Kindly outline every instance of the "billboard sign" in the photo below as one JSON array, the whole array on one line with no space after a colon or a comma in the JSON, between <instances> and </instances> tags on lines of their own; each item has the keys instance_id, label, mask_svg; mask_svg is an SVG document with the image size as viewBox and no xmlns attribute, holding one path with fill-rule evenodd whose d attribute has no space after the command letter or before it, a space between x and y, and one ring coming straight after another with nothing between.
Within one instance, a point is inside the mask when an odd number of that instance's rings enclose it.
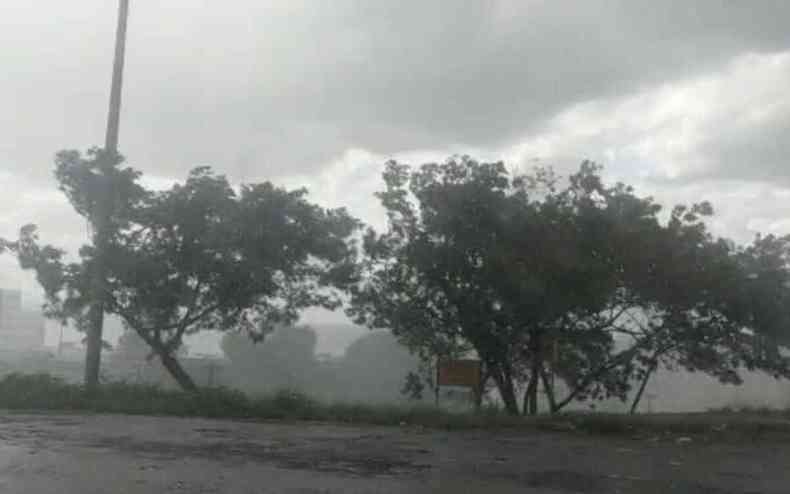
<instances>
[{"instance_id":1,"label":"billboard sign","mask_svg":"<svg viewBox=\"0 0 790 494\"><path fill-rule=\"evenodd\" d=\"M481 375L481 365L479 360L465 359L439 359L437 369L437 382L439 386L459 386L472 388L474 390L478 390L480 385Z\"/></svg>"}]
</instances>

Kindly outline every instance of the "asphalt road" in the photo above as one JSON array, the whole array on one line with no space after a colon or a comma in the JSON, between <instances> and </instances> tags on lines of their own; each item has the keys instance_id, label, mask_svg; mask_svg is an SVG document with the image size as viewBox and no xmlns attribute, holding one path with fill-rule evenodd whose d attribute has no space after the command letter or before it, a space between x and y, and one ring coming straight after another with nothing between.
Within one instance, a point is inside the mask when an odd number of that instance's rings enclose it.
<instances>
[{"instance_id":1,"label":"asphalt road","mask_svg":"<svg viewBox=\"0 0 790 494\"><path fill-rule=\"evenodd\" d=\"M650 494L688 493L721 494L764 493L790 493L790 443L778 441L727 441L710 443L698 438L678 442L678 438L616 438L568 433L506 432L442 432L404 426L397 428L339 426L301 423L293 424L235 422L195 419L113 416L2 414L0 418L0 492L5 494L28 493L88 494L95 493L376 493L405 492L470 493L474 492Z\"/></svg>"}]
</instances>

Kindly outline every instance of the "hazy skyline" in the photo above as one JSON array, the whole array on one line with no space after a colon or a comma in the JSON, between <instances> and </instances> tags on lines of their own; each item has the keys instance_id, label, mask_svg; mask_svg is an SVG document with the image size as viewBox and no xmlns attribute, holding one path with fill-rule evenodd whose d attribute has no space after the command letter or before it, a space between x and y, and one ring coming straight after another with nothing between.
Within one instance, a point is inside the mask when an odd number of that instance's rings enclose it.
<instances>
[{"instance_id":1,"label":"hazy skyline","mask_svg":"<svg viewBox=\"0 0 790 494\"><path fill-rule=\"evenodd\" d=\"M511 167L528 166L536 160L564 171L589 158L604 164L607 176L628 182L665 204L710 199L718 209L713 231L746 242L757 232L790 234L790 168L787 164L790 124L790 2L604 2L478 1L397 2L387 6L363 1L311 2L238 0L234 2L132 0L120 141L121 152L155 185L182 179L193 165L210 165L235 181L268 181L310 188L312 198L328 206L346 205L356 217L380 225L382 214L371 194L380 187L381 164L390 156L416 163L465 152L484 159L505 159ZM0 109L0 187L0 235L13 237L22 223L38 223L44 239L73 251L86 239L86 227L57 189L52 174L54 152L65 147L83 149L102 143L108 95L116 5L105 0L5 0L0 8ZM12 257L0 257L0 285L40 294L32 274L21 272Z\"/></svg>"}]
</instances>

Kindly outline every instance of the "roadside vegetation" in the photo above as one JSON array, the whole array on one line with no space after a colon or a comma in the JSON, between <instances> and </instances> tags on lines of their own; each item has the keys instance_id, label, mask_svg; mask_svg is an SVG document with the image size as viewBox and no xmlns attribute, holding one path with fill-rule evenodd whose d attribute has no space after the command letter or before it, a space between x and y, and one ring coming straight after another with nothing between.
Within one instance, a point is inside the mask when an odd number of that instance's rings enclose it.
<instances>
[{"instance_id":1,"label":"roadside vegetation","mask_svg":"<svg viewBox=\"0 0 790 494\"><path fill-rule=\"evenodd\" d=\"M16 256L22 268L33 271L46 294L45 314L93 336L101 319L91 312L99 304L106 314L119 318L149 359L154 359L186 394L164 396L150 389L153 401L172 399L177 410L207 394L183 364L185 336L208 331L223 333L222 348L242 389L275 393L278 373L289 387L317 395L314 389L351 388L349 376L364 374L378 380L384 373L374 368L389 354L370 340L351 346L348 361L331 369L312 365L316 337L296 323L307 308L343 309L356 324L387 332L424 365L408 376L406 390L416 400L430 394L435 361L472 356L482 362L482 396L494 393L509 416L563 413L576 403L620 399L636 413L649 383L660 370L700 372L725 384L740 385L746 372L760 372L778 379L790 378L790 236L759 236L745 246L714 235L707 226L715 211L708 201L668 208L624 183L607 183L599 166L585 160L575 172L560 177L547 167L513 174L503 162L482 162L466 156L415 166L390 160L384 167L382 190L376 194L388 219L385 228L366 227L343 208L327 209L311 202L305 189L290 190L270 183L233 184L207 167L196 168L180 183L162 191L146 188L140 172L125 165L122 156L95 148L89 152L63 151L56 156L55 177L76 212L94 224L99 213L107 234L71 255L58 247L40 243L35 225L24 226L16 240L0 241L0 247ZM298 416L331 416L337 409L301 399ZM298 383L296 370L318 368L315 376ZM236 395L242 416L251 408L240 396ZM92 372L86 372L85 387L94 392ZM86 369L96 364L88 347ZM111 207L101 198L114 197Z\"/></svg>"},{"instance_id":2,"label":"roadside vegetation","mask_svg":"<svg viewBox=\"0 0 790 494\"><path fill-rule=\"evenodd\" d=\"M0 380L0 408L20 413L39 412L67 413L71 412L190 417L268 421L308 421L347 424L408 427L413 429L470 430L480 429L495 430L554 431L558 432L616 436L654 441L667 441L770 438L776 440L790 440L790 411L721 411L691 414L628 415L597 413L567 413L550 416L526 417L513 416L496 407L485 407L478 411L454 412L423 404L409 405L323 402L298 392L285 390L254 397L228 388L202 388L197 392L164 389L154 386L123 383L105 383L94 393L86 393L83 385L71 384L46 374L11 374Z\"/></svg>"}]
</instances>

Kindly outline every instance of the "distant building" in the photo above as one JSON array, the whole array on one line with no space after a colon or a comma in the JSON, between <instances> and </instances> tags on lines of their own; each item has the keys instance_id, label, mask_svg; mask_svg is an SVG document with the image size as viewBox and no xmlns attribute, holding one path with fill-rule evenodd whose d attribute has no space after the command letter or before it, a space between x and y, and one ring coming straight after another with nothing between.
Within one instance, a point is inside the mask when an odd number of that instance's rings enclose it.
<instances>
[{"instance_id":1,"label":"distant building","mask_svg":"<svg viewBox=\"0 0 790 494\"><path fill-rule=\"evenodd\" d=\"M20 290L0 289L0 350L26 350L39 349L44 346L45 334L45 321L40 312L23 310Z\"/></svg>"}]
</instances>

